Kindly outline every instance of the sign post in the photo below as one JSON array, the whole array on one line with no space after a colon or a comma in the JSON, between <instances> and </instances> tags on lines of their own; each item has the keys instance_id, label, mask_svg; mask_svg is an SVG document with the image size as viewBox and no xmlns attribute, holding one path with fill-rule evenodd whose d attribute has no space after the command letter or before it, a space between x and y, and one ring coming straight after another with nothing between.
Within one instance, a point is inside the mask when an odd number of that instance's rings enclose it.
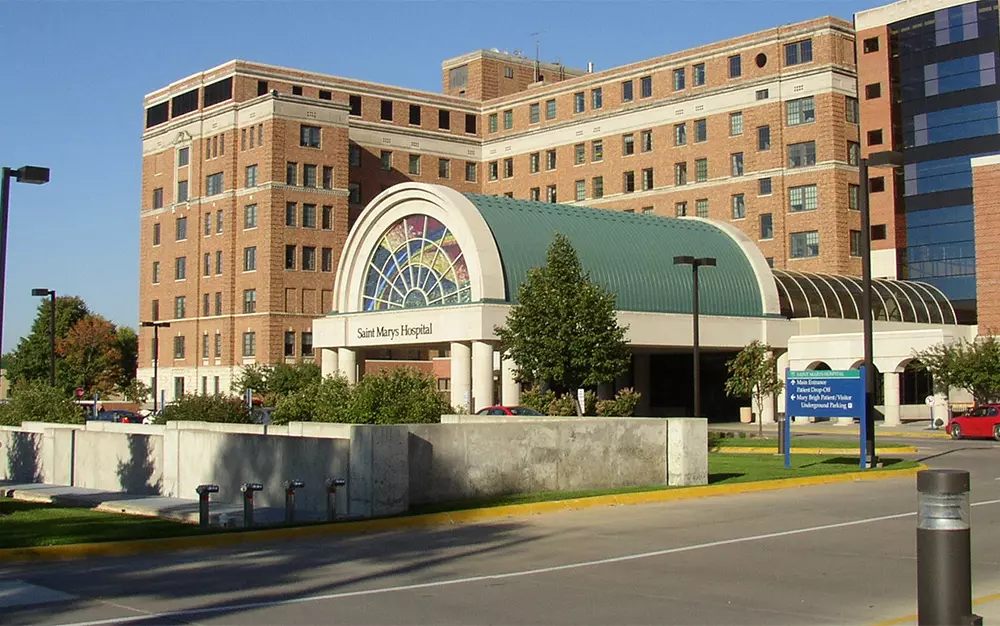
<instances>
[{"instance_id":1,"label":"sign post","mask_svg":"<svg viewBox=\"0 0 1000 626\"><path fill-rule=\"evenodd\" d=\"M857 370L810 370L798 371L786 370L786 423L790 426L790 416L829 418L856 417L861 418L860 467L865 468L865 434L866 420L872 417L865 415L865 373L863 367ZM786 434L786 469L790 464L790 427Z\"/></svg>"},{"instance_id":2,"label":"sign post","mask_svg":"<svg viewBox=\"0 0 1000 626\"><path fill-rule=\"evenodd\" d=\"M580 414L584 416L586 412L585 397L585 390L580 387L577 391L577 398L580 409Z\"/></svg>"},{"instance_id":3,"label":"sign post","mask_svg":"<svg viewBox=\"0 0 1000 626\"><path fill-rule=\"evenodd\" d=\"M933 408L935 404L935 398L932 394L925 397L925 405L929 408L930 414L931 429L937 430L937 425L936 421L934 417Z\"/></svg>"}]
</instances>

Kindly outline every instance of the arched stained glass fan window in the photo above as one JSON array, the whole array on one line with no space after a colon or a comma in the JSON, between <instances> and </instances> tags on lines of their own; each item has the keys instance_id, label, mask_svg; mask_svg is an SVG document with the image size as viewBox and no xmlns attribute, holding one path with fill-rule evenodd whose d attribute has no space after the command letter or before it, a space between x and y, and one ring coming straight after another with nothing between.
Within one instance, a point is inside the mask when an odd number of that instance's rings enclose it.
<instances>
[{"instance_id":1,"label":"arched stained glass fan window","mask_svg":"<svg viewBox=\"0 0 1000 626\"><path fill-rule=\"evenodd\" d=\"M363 310L371 311L471 302L471 288L466 260L453 234L436 219L423 215L410 215L396 222L384 233L369 262L363 293Z\"/></svg>"}]
</instances>

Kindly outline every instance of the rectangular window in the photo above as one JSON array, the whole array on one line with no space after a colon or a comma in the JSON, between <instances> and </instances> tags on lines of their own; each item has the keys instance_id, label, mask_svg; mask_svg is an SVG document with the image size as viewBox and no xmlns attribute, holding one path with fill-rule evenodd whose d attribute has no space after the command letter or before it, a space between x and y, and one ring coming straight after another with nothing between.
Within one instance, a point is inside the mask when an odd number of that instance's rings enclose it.
<instances>
[{"instance_id":1,"label":"rectangular window","mask_svg":"<svg viewBox=\"0 0 1000 626\"><path fill-rule=\"evenodd\" d=\"M555 119L557 110L556 109L556 99L550 99L545 102L546 108L545 118L548 120Z\"/></svg>"},{"instance_id":2,"label":"rectangular window","mask_svg":"<svg viewBox=\"0 0 1000 626\"><path fill-rule=\"evenodd\" d=\"M326 272L331 272L333 268L332 248L323 247L321 251L321 271Z\"/></svg>"},{"instance_id":3,"label":"rectangular window","mask_svg":"<svg viewBox=\"0 0 1000 626\"><path fill-rule=\"evenodd\" d=\"M301 334L301 355L304 357L308 357L313 356L313 343L312 332L308 331L303 331Z\"/></svg>"},{"instance_id":4,"label":"rectangular window","mask_svg":"<svg viewBox=\"0 0 1000 626\"><path fill-rule=\"evenodd\" d=\"M640 132L640 148L641 152L648 152L652 151L653 147L653 135L652 130L645 130Z\"/></svg>"},{"instance_id":5,"label":"rectangular window","mask_svg":"<svg viewBox=\"0 0 1000 626\"><path fill-rule=\"evenodd\" d=\"M735 177L744 175L744 163L743 152L731 154L731 176Z\"/></svg>"},{"instance_id":6,"label":"rectangular window","mask_svg":"<svg viewBox=\"0 0 1000 626\"><path fill-rule=\"evenodd\" d=\"M870 193L877 193L885 191L885 180L883 176L869 178L869 189Z\"/></svg>"},{"instance_id":7,"label":"rectangular window","mask_svg":"<svg viewBox=\"0 0 1000 626\"><path fill-rule=\"evenodd\" d=\"M187 217L181 217L176 219L175 226L175 240L178 241L187 240Z\"/></svg>"},{"instance_id":8,"label":"rectangular window","mask_svg":"<svg viewBox=\"0 0 1000 626\"><path fill-rule=\"evenodd\" d=\"M848 157L847 155L848 164L854 166L858 166L860 162L860 143L848 141L848 147Z\"/></svg>"},{"instance_id":9,"label":"rectangular window","mask_svg":"<svg viewBox=\"0 0 1000 626\"><path fill-rule=\"evenodd\" d=\"M696 182L706 182L708 179L708 162L707 158L702 158L695 161L696 178Z\"/></svg>"},{"instance_id":10,"label":"rectangular window","mask_svg":"<svg viewBox=\"0 0 1000 626\"><path fill-rule=\"evenodd\" d=\"M409 106L409 124L419 126L421 123L421 108L419 105L411 104Z\"/></svg>"},{"instance_id":11,"label":"rectangular window","mask_svg":"<svg viewBox=\"0 0 1000 626\"><path fill-rule=\"evenodd\" d=\"M850 123L857 124L859 123L860 116L858 99L850 96L846 96L845 101L846 121Z\"/></svg>"},{"instance_id":12,"label":"rectangular window","mask_svg":"<svg viewBox=\"0 0 1000 626\"><path fill-rule=\"evenodd\" d=\"M317 174L317 166L310 164L303 164L303 187L316 188L318 183Z\"/></svg>"},{"instance_id":13,"label":"rectangular window","mask_svg":"<svg viewBox=\"0 0 1000 626\"><path fill-rule=\"evenodd\" d=\"M729 126L730 136L738 136L743 134L743 116L742 112L730 113Z\"/></svg>"},{"instance_id":14,"label":"rectangular window","mask_svg":"<svg viewBox=\"0 0 1000 626\"><path fill-rule=\"evenodd\" d=\"M867 38L863 40L863 50L865 54L876 52L879 50L879 40L877 36L872 38Z\"/></svg>"},{"instance_id":15,"label":"rectangular window","mask_svg":"<svg viewBox=\"0 0 1000 626\"><path fill-rule=\"evenodd\" d=\"M177 195L177 202L187 202L188 198L188 180L182 180L178 182Z\"/></svg>"},{"instance_id":16,"label":"rectangular window","mask_svg":"<svg viewBox=\"0 0 1000 626\"><path fill-rule=\"evenodd\" d=\"M494 113L488 116L488 133L494 133L498 131L498 114Z\"/></svg>"},{"instance_id":17,"label":"rectangular window","mask_svg":"<svg viewBox=\"0 0 1000 626\"><path fill-rule=\"evenodd\" d=\"M648 191L654 189L654 172L653 168L644 168L641 173L642 179L641 178L642 187L642 191Z\"/></svg>"},{"instance_id":18,"label":"rectangular window","mask_svg":"<svg viewBox=\"0 0 1000 626\"><path fill-rule=\"evenodd\" d=\"M203 276L208 277L211 275L211 253L207 252L203 256Z\"/></svg>"},{"instance_id":19,"label":"rectangular window","mask_svg":"<svg viewBox=\"0 0 1000 626\"><path fill-rule=\"evenodd\" d=\"M536 153L529 154L529 173L537 173L540 169L540 153Z\"/></svg>"},{"instance_id":20,"label":"rectangular window","mask_svg":"<svg viewBox=\"0 0 1000 626\"><path fill-rule=\"evenodd\" d=\"M744 194L736 194L731 196L732 212L732 219L744 219L746 216L746 207Z\"/></svg>"},{"instance_id":21,"label":"rectangular window","mask_svg":"<svg viewBox=\"0 0 1000 626\"><path fill-rule=\"evenodd\" d=\"M593 140L592 143L592 155L591 160L594 162L599 162L603 160L603 140Z\"/></svg>"},{"instance_id":22,"label":"rectangular window","mask_svg":"<svg viewBox=\"0 0 1000 626\"><path fill-rule=\"evenodd\" d=\"M185 359L185 340L184 336L174 336L174 359ZM180 385L181 393L183 393L183 378L177 377L175 380L175 396L178 385L176 384L179 379Z\"/></svg>"},{"instance_id":23,"label":"rectangular window","mask_svg":"<svg viewBox=\"0 0 1000 626\"><path fill-rule=\"evenodd\" d=\"M256 204L246 205L244 211L244 229L256 228L258 223L257 208Z\"/></svg>"},{"instance_id":24,"label":"rectangular window","mask_svg":"<svg viewBox=\"0 0 1000 626\"><path fill-rule=\"evenodd\" d=\"M161 233L161 228L160 223L156 223L153 225L152 244L154 247L160 245Z\"/></svg>"},{"instance_id":25,"label":"rectangular window","mask_svg":"<svg viewBox=\"0 0 1000 626\"><path fill-rule=\"evenodd\" d=\"M204 214L204 218L203 222L204 226L203 231L205 236L211 235L212 219L212 212L208 212Z\"/></svg>"},{"instance_id":26,"label":"rectangular window","mask_svg":"<svg viewBox=\"0 0 1000 626\"><path fill-rule=\"evenodd\" d=\"M708 199L697 199L695 202L696 217L707 218L708 216Z\"/></svg>"},{"instance_id":27,"label":"rectangular window","mask_svg":"<svg viewBox=\"0 0 1000 626\"><path fill-rule=\"evenodd\" d=\"M797 125L814 122L815 118L814 97L809 95L809 97L791 100L786 103L786 121L789 126Z\"/></svg>"},{"instance_id":28,"label":"rectangular window","mask_svg":"<svg viewBox=\"0 0 1000 626\"><path fill-rule=\"evenodd\" d=\"M868 131L867 136L867 142L869 146L876 145L881 145L883 142L883 132L880 128L876 130Z\"/></svg>"},{"instance_id":29,"label":"rectangular window","mask_svg":"<svg viewBox=\"0 0 1000 626\"><path fill-rule=\"evenodd\" d=\"M585 105L586 101L585 92L578 92L574 94L574 113L581 113L585 111Z\"/></svg>"},{"instance_id":30,"label":"rectangular window","mask_svg":"<svg viewBox=\"0 0 1000 626\"><path fill-rule=\"evenodd\" d=\"M698 143L707 141L707 119L700 119L694 121L695 127L695 142Z\"/></svg>"},{"instance_id":31,"label":"rectangular window","mask_svg":"<svg viewBox=\"0 0 1000 626\"><path fill-rule=\"evenodd\" d=\"M623 156L625 156L634 154L634 135L630 133L630 134L623 135L623 147L622 152Z\"/></svg>"},{"instance_id":32,"label":"rectangular window","mask_svg":"<svg viewBox=\"0 0 1000 626\"><path fill-rule=\"evenodd\" d=\"M504 178L510 178L514 176L514 171L513 158L505 158L503 165L504 173L503 171Z\"/></svg>"},{"instance_id":33,"label":"rectangular window","mask_svg":"<svg viewBox=\"0 0 1000 626\"><path fill-rule=\"evenodd\" d=\"M328 100L332 100L332 92L328 90L319 90L318 95L319 99Z\"/></svg>"},{"instance_id":34,"label":"rectangular window","mask_svg":"<svg viewBox=\"0 0 1000 626\"><path fill-rule=\"evenodd\" d=\"M221 234L223 231L223 224L224 212L221 208L220 210L216 211L216 234Z\"/></svg>"},{"instance_id":35,"label":"rectangular window","mask_svg":"<svg viewBox=\"0 0 1000 626\"><path fill-rule=\"evenodd\" d=\"M296 337L296 333L293 331L284 331L284 357L295 357Z\"/></svg>"},{"instance_id":36,"label":"rectangular window","mask_svg":"<svg viewBox=\"0 0 1000 626\"><path fill-rule=\"evenodd\" d=\"M174 315L175 319L181 319L185 318L186 314L186 298L183 296L175 297L175 313Z\"/></svg>"},{"instance_id":37,"label":"rectangular window","mask_svg":"<svg viewBox=\"0 0 1000 626\"><path fill-rule=\"evenodd\" d=\"M508 109L508 110L503 111L503 122L505 130L509 130L513 129L514 121L513 110Z\"/></svg>"},{"instance_id":38,"label":"rectangular window","mask_svg":"<svg viewBox=\"0 0 1000 626\"><path fill-rule=\"evenodd\" d=\"M390 100L384 100L384 99L380 101L380 119L384 121L393 121L393 102Z\"/></svg>"},{"instance_id":39,"label":"rectangular window","mask_svg":"<svg viewBox=\"0 0 1000 626\"><path fill-rule=\"evenodd\" d=\"M866 100L877 99L881 97L881 83L873 83L865 86L865 94Z\"/></svg>"},{"instance_id":40,"label":"rectangular window","mask_svg":"<svg viewBox=\"0 0 1000 626\"><path fill-rule=\"evenodd\" d=\"M353 144L349 146L349 167L360 167L361 163L361 151L360 146Z\"/></svg>"},{"instance_id":41,"label":"rectangular window","mask_svg":"<svg viewBox=\"0 0 1000 626\"><path fill-rule=\"evenodd\" d=\"M578 165L586 163L586 144L581 143L574 145L574 164Z\"/></svg>"},{"instance_id":42,"label":"rectangular window","mask_svg":"<svg viewBox=\"0 0 1000 626\"><path fill-rule=\"evenodd\" d=\"M635 191L635 178L634 171L626 171L623 175L623 193L631 193Z\"/></svg>"},{"instance_id":43,"label":"rectangular window","mask_svg":"<svg viewBox=\"0 0 1000 626\"><path fill-rule=\"evenodd\" d=\"M687 202L676 202L675 205L675 217L683 217L687 216Z\"/></svg>"},{"instance_id":44,"label":"rectangular window","mask_svg":"<svg viewBox=\"0 0 1000 626\"><path fill-rule=\"evenodd\" d=\"M257 268L257 258L256 254L257 250L256 247L246 247L244 250L244 264L243 271L255 271Z\"/></svg>"},{"instance_id":45,"label":"rectangular window","mask_svg":"<svg viewBox=\"0 0 1000 626\"><path fill-rule=\"evenodd\" d=\"M808 186L789 187L789 208L790 212L799 212L816 210L818 207L818 189L817 185L806 185Z\"/></svg>"},{"instance_id":46,"label":"rectangular window","mask_svg":"<svg viewBox=\"0 0 1000 626\"><path fill-rule=\"evenodd\" d=\"M465 167L465 180L468 182L476 182L477 178L477 164L474 162L466 162Z\"/></svg>"},{"instance_id":47,"label":"rectangular window","mask_svg":"<svg viewBox=\"0 0 1000 626\"><path fill-rule=\"evenodd\" d=\"M243 291L243 314L251 314L256 312L256 289L249 289Z\"/></svg>"},{"instance_id":48,"label":"rectangular window","mask_svg":"<svg viewBox=\"0 0 1000 626\"><path fill-rule=\"evenodd\" d=\"M687 184L687 163L685 162L675 163L675 186L682 186Z\"/></svg>"},{"instance_id":49,"label":"rectangular window","mask_svg":"<svg viewBox=\"0 0 1000 626\"><path fill-rule=\"evenodd\" d=\"M539 103L533 103L529 105L529 124L535 124L539 123L540 119L540 107Z\"/></svg>"},{"instance_id":50,"label":"rectangular window","mask_svg":"<svg viewBox=\"0 0 1000 626\"><path fill-rule=\"evenodd\" d=\"M285 245L285 270L296 270L296 245Z\"/></svg>"},{"instance_id":51,"label":"rectangular window","mask_svg":"<svg viewBox=\"0 0 1000 626\"><path fill-rule=\"evenodd\" d=\"M380 168L385 171L392 170L392 151L381 150L380 153Z\"/></svg>"},{"instance_id":52,"label":"rectangular window","mask_svg":"<svg viewBox=\"0 0 1000 626\"><path fill-rule=\"evenodd\" d=\"M849 184L848 187L848 208L852 210L859 210L858 199L859 185Z\"/></svg>"},{"instance_id":53,"label":"rectangular window","mask_svg":"<svg viewBox=\"0 0 1000 626\"><path fill-rule=\"evenodd\" d=\"M302 270L307 271L316 271L316 248L312 246L302 246Z\"/></svg>"},{"instance_id":54,"label":"rectangular window","mask_svg":"<svg viewBox=\"0 0 1000 626\"><path fill-rule=\"evenodd\" d=\"M604 193L603 176L592 177L592 197L596 199L603 197Z\"/></svg>"},{"instance_id":55,"label":"rectangular window","mask_svg":"<svg viewBox=\"0 0 1000 626\"><path fill-rule=\"evenodd\" d=\"M811 62L812 60L812 43L810 39L805 40L785 45L785 65L788 66Z\"/></svg>"},{"instance_id":56,"label":"rectangular window","mask_svg":"<svg viewBox=\"0 0 1000 626\"><path fill-rule=\"evenodd\" d=\"M410 154L409 157L408 171L410 175L416 176L420 176L421 166L421 158L419 154Z\"/></svg>"},{"instance_id":57,"label":"rectangular window","mask_svg":"<svg viewBox=\"0 0 1000 626\"><path fill-rule=\"evenodd\" d=\"M855 257L861 257L861 230L849 230L849 238L850 256Z\"/></svg>"},{"instance_id":58,"label":"rectangular window","mask_svg":"<svg viewBox=\"0 0 1000 626\"><path fill-rule=\"evenodd\" d=\"M439 178L444 179L450 179L450 160L448 159L440 158L438 165L438 174Z\"/></svg>"},{"instance_id":59,"label":"rectangular window","mask_svg":"<svg viewBox=\"0 0 1000 626\"><path fill-rule=\"evenodd\" d=\"M322 230L332 230L333 212L333 207L329 205L322 206L321 225Z\"/></svg>"},{"instance_id":60,"label":"rectangular window","mask_svg":"<svg viewBox=\"0 0 1000 626\"><path fill-rule=\"evenodd\" d=\"M152 209L159 209L163 207L163 188L157 188L153 190L152 201Z\"/></svg>"},{"instance_id":61,"label":"rectangular window","mask_svg":"<svg viewBox=\"0 0 1000 626\"><path fill-rule=\"evenodd\" d=\"M178 167L183 167L189 165L189 160L190 150L187 146L182 148L178 149L177 154L178 155L177 164Z\"/></svg>"},{"instance_id":62,"label":"rectangular window","mask_svg":"<svg viewBox=\"0 0 1000 626\"><path fill-rule=\"evenodd\" d=\"M758 180L758 196L764 196L771 195L772 191L772 180L769 176L768 178L762 178Z\"/></svg>"},{"instance_id":63,"label":"rectangular window","mask_svg":"<svg viewBox=\"0 0 1000 626\"><path fill-rule=\"evenodd\" d=\"M297 226L297 204L293 202L286 202L286 208L285 223L287 227L293 227Z\"/></svg>"},{"instance_id":64,"label":"rectangular window","mask_svg":"<svg viewBox=\"0 0 1000 626\"><path fill-rule=\"evenodd\" d=\"M220 194L223 190L223 173L219 173L211 174L206 177L206 194L209 196Z\"/></svg>"},{"instance_id":65,"label":"rectangular window","mask_svg":"<svg viewBox=\"0 0 1000 626\"><path fill-rule=\"evenodd\" d=\"M621 83L622 99L623 103L631 102L633 99L633 81L629 80Z\"/></svg>"},{"instance_id":66,"label":"rectangular window","mask_svg":"<svg viewBox=\"0 0 1000 626\"><path fill-rule=\"evenodd\" d=\"M333 189L333 168L329 166L324 166L322 172L322 185L324 189Z\"/></svg>"},{"instance_id":67,"label":"rectangular window","mask_svg":"<svg viewBox=\"0 0 1000 626\"><path fill-rule=\"evenodd\" d=\"M647 98L651 97L653 93L652 84L652 77L650 76L640 77L640 98Z\"/></svg>"},{"instance_id":68,"label":"rectangular window","mask_svg":"<svg viewBox=\"0 0 1000 626\"><path fill-rule=\"evenodd\" d=\"M250 165L245 168L245 187L256 187L257 185L258 166L255 163L254 165Z\"/></svg>"},{"instance_id":69,"label":"rectangular window","mask_svg":"<svg viewBox=\"0 0 1000 626\"><path fill-rule=\"evenodd\" d=\"M877 224L870 227L871 240L885 240L887 236L887 228L886 224Z\"/></svg>"},{"instance_id":70,"label":"rectangular window","mask_svg":"<svg viewBox=\"0 0 1000 626\"><path fill-rule=\"evenodd\" d=\"M758 101L765 100L769 98L769 89L762 89L755 92L755 99Z\"/></svg>"},{"instance_id":71,"label":"rectangular window","mask_svg":"<svg viewBox=\"0 0 1000 626\"><path fill-rule=\"evenodd\" d=\"M819 256L819 235L818 231L807 231L805 232L791 233L790 238L790 258L810 258Z\"/></svg>"},{"instance_id":72,"label":"rectangular window","mask_svg":"<svg viewBox=\"0 0 1000 626\"><path fill-rule=\"evenodd\" d=\"M674 69L672 73L673 81L673 90L677 91L685 89L685 80L686 76L684 67L678 69Z\"/></svg>"},{"instance_id":73,"label":"rectangular window","mask_svg":"<svg viewBox=\"0 0 1000 626\"><path fill-rule=\"evenodd\" d=\"M159 300L155 299L151 301L151 316L153 321L157 321L160 319L159 314Z\"/></svg>"},{"instance_id":74,"label":"rectangular window","mask_svg":"<svg viewBox=\"0 0 1000 626\"><path fill-rule=\"evenodd\" d=\"M186 279L186 257L176 257L175 260L175 280L182 280Z\"/></svg>"},{"instance_id":75,"label":"rectangular window","mask_svg":"<svg viewBox=\"0 0 1000 626\"><path fill-rule=\"evenodd\" d=\"M742 73L741 60L741 55L735 55L728 58L729 78L736 78L740 77Z\"/></svg>"},{"instance_id":76,"label":"rectangular window","mask_svg":"<svg viewBox=\"0 0 1000 626\"><path fill-rule=\"evenodd\" d=\"M794 168L815 165L816 161L816 150L814 141L788 145L788 168Z\"/></svg>"},{"instance_id":77,"label":"rectangular window","mask_svg":"<svg viewBox=\"0 0 1000 626\"><path fill-rule=\"evenodd\" d=\"M251 357L255 356L256 342L255 332L244 332L242 336L243 339L242 344L242 357Z\"/></svg>"},{"instance_id":78,"label":"rectangular window","mask_svg":"<svg viewBox=\"0 0 1000 626\"><path fill-rule=\"evenodd\" d=\"M693 66L693 86L700 86L705 85L706 81L706 68L704 63L700 63Z\"/></svg>"},{"instance_id":79,"label":"rectangular window","mask_svg":"<svg viewBox=\"0 0 1000 626\"><path fill-rule=\"evenodd\" d=\"M221 275L223 272L223 253L221 250L215 252L216 261L215 266L216 264L215 271L216 275Z\"/></svg>"},{"instance_id":80,"label":"rectangular window","mask_svg":"<svg viewBox=\"0 0 1000 626\"><path fill-rule=\"evenodd\" d=\"M591 91L591 109L601 109L603 106L603 99L602 88L596 88Z\"/></svg>"},{"instance_id":81,"label":"rectangular window","mask_svg":"<svg viewBox=\"0 0 1000 626\"><path fill-rule=\"evenodd\" d=\"M294 162L286 162L286 184L292 186L296 186L298 183L297 173L298 169L298 164Z\"/></svg>"},{"instance_id":82,"label":"rectangular window","mask_svg":"<svg viewBox=\"0 0 1000 626\"><path fill-rule=\"evenodd\" d=\"M674 146L681 146L686 145L687 141L686 126L686 123L674 124Z\"/></svg>"},{"instance_id":83,"label":"rectangular window","mask_svg":"<svg viewBox=\"0 0 1000 626\"><path fill-rule=\"evenodd\" d=\"M214 314L217 316L222 315L222 292L216 292L214 299ZM220 356L218 349L215 356Z\"/></svg>"},{"instance_id":84,"label":"rectangular window","mask_svg":"<svg viewBox=\"0 0 1000 626\"><path fill-rule=\"evenodd\" d=\"M760 234L759 238L763 240L768 240L773 238L773 217L771 213L765 213L760 215Z\"/></svg>"},{"instance_id":85,"label":"rectangular window","mask_svg":"<svg viewBox=\"0 0 1000 626\"><path fill-rule=\"evenodd\" d=\"M300 125L300 147L320 148L320 135L321 131L320 127L307 125Z\"/></svg>"},{"instance_id":86,"label":"rectangular window","mask_svg":"<svg viewBox=\"0 0 1000 626\"><path fill-rule=\"evenodd\" d=\"M546 170L554 170L557 164L556 159L556 149L546 151Z\"/></svg>"},{"instance_id":87,"label":"rectangular window","mask_svg":"<svg viewBox=\"0 0 1000 626\"><path fill-rule=\"evenodd\" d=\"M758 151L766 151L771 149L771 141L770 126L762 126L757 128Z\"/></svg>"},{"instance_id":88,"label":"rectangular window","mask_svg":"<svg viewBox=\"0 0 1000 626\"><path fill-rule=\"evenodd\" d=\"M496 181L499 176L499 166L497 161L492 161L488 163L488 180L492 181Z\"/></svg>"},{"instance_id":89,"label":"rectangular window","mask_svg":"<svg viewBox=\"0 0 1000 626\"><path fill-rule=\"evenodd\" d=\"M557 185L550 185L546 187L547 195L547 201L550 203L557 203Z\"/></svg>"},{"instance_id":90,"label":"rectangular window","mask_svg":"<svg viewBox=\"0 0 1000 626\"><path fill-rule=\"evenodd\" d=\"M475 134L477 131L477 116L473 114L465 114L465 132L469 134Z\"/></svg>"},{"instance_id":91,"label":"rectangular window","mask_svg":"<svg viewBox=\"0 0 1000 626\"><path fill-rule=\"evenodd\" d=\"M540 201L540 187L534 187L529 190L529 196L530 200L535 201Z\"/></svg>"},{"instance_id":92,"label":"rectangular window","mask_svg":"<svg viewBox=\"0 0 1000 626\"><path fill-rule=\"evenodd\" d=\"M582 201L586 199L586 180L576 180L575 183L575 201Z\"/></svg>"},{"instance_id":93,"label":"rectangular window","mask_svg":"<svg viewBox=\"0 0 1000 626\"><path fill-rule=\"evenodd\" d=\"M449 70L449 89L459 89L467 86L468 78L468 65L461 65L463 66L454 67Z\"/></svg>"},{"instance_id":94,"label":"rectangular window","mask_svg":"<svg viewBox=\"0 0 1000 626\"><path fill-rule=\"evenodd\" d=\"M302 204L302 228L316 228L316 204Z\"/></svg>"}]
</instances>

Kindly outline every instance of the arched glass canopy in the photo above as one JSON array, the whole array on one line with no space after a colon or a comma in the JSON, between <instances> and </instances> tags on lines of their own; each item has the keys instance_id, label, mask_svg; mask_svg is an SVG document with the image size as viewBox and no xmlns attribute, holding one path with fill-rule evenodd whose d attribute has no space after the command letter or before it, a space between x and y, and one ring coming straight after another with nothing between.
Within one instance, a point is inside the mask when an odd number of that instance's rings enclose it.
<instances>
[{"instance_id":1,"label":"arched glass canopy","mask_svg":"<svg viewBox=\"0 0 1000 626\"><path fill-rule=\"evenodd\" d=\"M861 319L862 283L861 278L787 270L772 270L778 289L781 314L789 318L819 317L849 319ZM872 312L874 320L939 324L957 324L956 316L952 305L940 290L927 283L886 279L872 279Z\"/></svg>"}]
</instances>

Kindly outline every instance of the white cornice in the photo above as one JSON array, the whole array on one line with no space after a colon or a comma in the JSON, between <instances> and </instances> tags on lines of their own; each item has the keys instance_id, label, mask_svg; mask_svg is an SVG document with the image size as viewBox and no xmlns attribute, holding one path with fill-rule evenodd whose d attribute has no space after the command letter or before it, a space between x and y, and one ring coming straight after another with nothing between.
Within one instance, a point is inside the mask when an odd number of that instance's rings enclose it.
<instances>
[{"instance_id":1,"label":"white cornice","mask_svg":"<svg viewBox=\"0 0 1000 626\"><path fill-rule=\"evenodd\" d=\"M944 9L969 3L971 0L902 0L895 3L859 12L854 15L856 31L861 31L876 27L885 26L903 20Z\"/></svg>"}]
</instances>

